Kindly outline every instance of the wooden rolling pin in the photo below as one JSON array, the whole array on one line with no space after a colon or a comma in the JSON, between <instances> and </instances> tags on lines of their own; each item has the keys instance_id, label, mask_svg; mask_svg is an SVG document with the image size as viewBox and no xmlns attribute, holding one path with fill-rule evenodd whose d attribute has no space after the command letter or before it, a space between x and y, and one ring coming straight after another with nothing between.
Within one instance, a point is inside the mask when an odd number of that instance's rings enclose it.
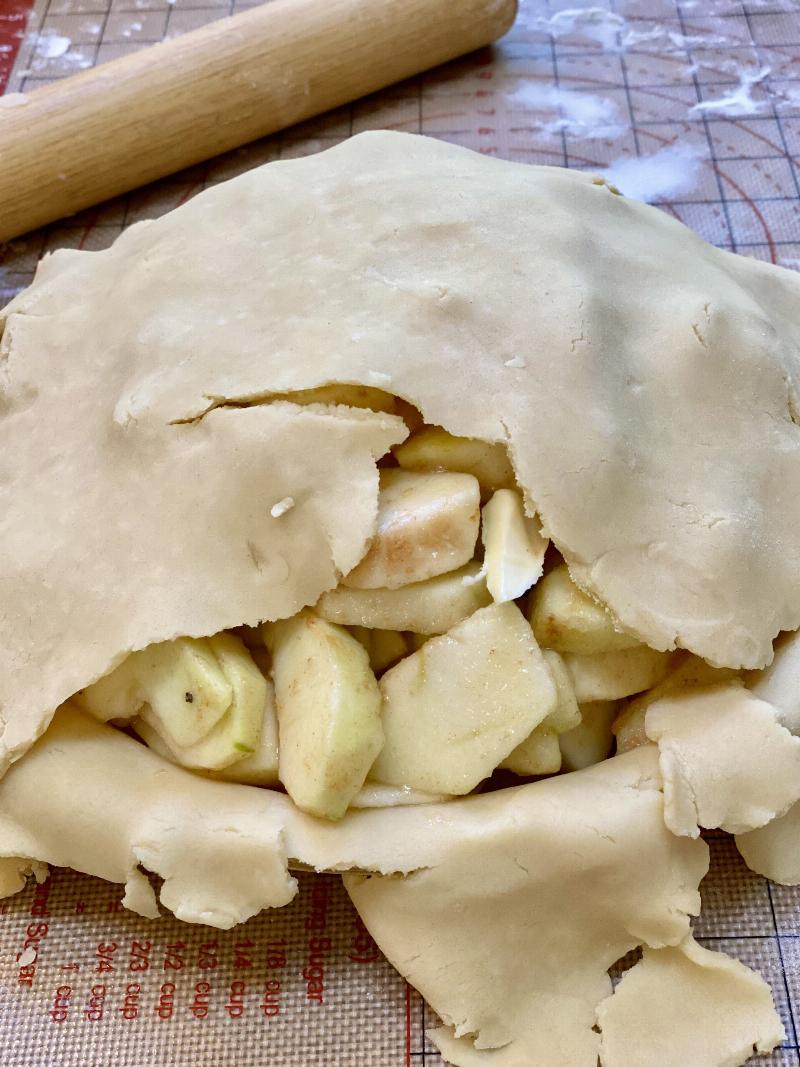
<instances>
[{"instance_id":1,"label":"wooden rolling pin","mask_svg":"<svg viewBox=\"0 0 800 1067\"><path fill-rule=\"evenodd\" d=\"M28 93L0 99L0 242L347 102L491 42L511 26L516 12L516 0L276 0Z\"/></svg>"}]
</instances>

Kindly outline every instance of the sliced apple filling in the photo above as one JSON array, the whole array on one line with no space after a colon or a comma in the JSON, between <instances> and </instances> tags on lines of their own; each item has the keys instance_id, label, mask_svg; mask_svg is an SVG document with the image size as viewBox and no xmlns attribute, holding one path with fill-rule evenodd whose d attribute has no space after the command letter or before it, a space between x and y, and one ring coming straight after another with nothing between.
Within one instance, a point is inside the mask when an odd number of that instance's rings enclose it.
<instances>
[{"instance_id":1,"label":"sliced apple filling","mask_svg":"<svg viewBox=\"0 0 800 1067\"><path fill-rule=\"evenodd\" d=\"M441 428L423 425L381 462L375 532L360 562L317 602L292 617L205 637L181 637L132 653L110 673L74 696L74 702L100 719L131 730L162 757L198 773L250 785L283 788L301 810L337 821L352 807L436 802L508 781L508 774L538 776L584 768L612 754L615 729L627 748L642 712L620 713L621 700L667 687L673 657L647 647L618 626L607 610L578 587L517 488L505 446L451 435ZM395 410L390 396L345 385L309 390L302 401Z\"/></svg>"}]
</instances>

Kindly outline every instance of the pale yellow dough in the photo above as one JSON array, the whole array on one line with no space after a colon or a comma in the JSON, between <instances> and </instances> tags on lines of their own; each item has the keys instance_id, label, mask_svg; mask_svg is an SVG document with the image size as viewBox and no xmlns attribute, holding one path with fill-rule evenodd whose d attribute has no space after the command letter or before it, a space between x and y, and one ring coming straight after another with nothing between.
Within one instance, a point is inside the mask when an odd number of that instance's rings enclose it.
<instances>
[{"instance_id":1,"label":"pale yellow dough","mask_svg":"<svg viewBox=\"0 0 800 1067\"><path fill-rule=\"evenodd\" d=\"M665 796L665 818L668 827L675 833L697 837L700 828L720 828L736 834L759 828L787 811L800 797L800 740L778 723L774 709L734 682L716 686L679 690L656 701L646 710L645 729L648 738L658 743Z\"/></svg>"},{"instance_id":2,"label":"pale yellow dough","mask_svg":"<svg viewBox=\"0 0 800 1067\"><path fill-rule=\"evenodd\" d=\"M680 943L689 931L688 917L700 906L696 888L708 865L706 844L672 835L665 829L654 750L642 749L583 772L435 808L450 842L432 865L403 879L347 874L344 882L366 925L392 963L424 995L446 1025L430 1035L448 1061L467 1067L596 1067L599 1038L592 1030L597 1006L612 990L606 968L641 942L656 947Z\"/></svg>"},{"instance_id":3,"label":"pale yellow dough","mask_svg":"<svg viewBox=\"0 0 800 1067\"><path fill-rule=\"evenodd\" d=\"M752 1052L769 1052L786 1038L766 982L742 964L721 952L708 951L690 937L675 947L644 949L643 959L624 975L613 995L599 1005L597 1019L601 1032L600 1067L737 1067L748 1059Z\"/></svg>"}]
</instances>

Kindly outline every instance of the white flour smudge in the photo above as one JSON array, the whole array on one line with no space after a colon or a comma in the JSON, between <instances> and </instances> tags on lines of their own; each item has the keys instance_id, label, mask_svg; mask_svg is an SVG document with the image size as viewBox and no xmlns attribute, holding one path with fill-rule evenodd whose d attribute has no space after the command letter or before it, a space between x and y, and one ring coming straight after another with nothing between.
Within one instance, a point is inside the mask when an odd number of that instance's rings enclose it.
<instances>
[{"instance_id":1,"label":"white flour smudge","mask_svg":"<svg viewBox=\"0 0 800 1067\"><path fill-rule=\"evenodd\" d=\"M704 157L703 150L698 146L677 144L668 146L649 156L625 158L617 160L601 173L626 196L646 202L677 195L690 190L694 187L699 169Z\"/></svg>"},{"instance_id":2,"label":"white flour smudge","mask_svg":"<svg viewBox=\"0 0 800 1067\"><path fill-rule=\"evenodd\" d=\"M779 109L786 106L797 107L800 103L800 87L794 86L786 86L779 90L774 90L774 94L776 98L776 104Z\"/></svg>"},{"instance_id":3,"label":"white flour smudge","mask_svg":"<svg viewBox=\"0 0 800 1067\"><path fill-rule=\"evenodd\" d=\"M616 137L624 128L617 121L618 115L617 106L612 99L572 90L566 91L554 86L545 84L524 85L508 96L510 103L546 112L552 112L552 117L534 123L537 127L545 132L554 134L564 131L579 137L599 136Z\"/></svg>"},{"instance_id":4,"label":"white flour smudge","mask_svg":"<svg viewBox=\"0 0 800 1067\"><path fill-rule=\"evenodd\" d=\"M69 37L57 34L40 34L38 40L36 51L38 56L48 59L58 58L67 53L72 43L71 38Z\"/></svg>"},{"instance_id":5,"label":"white flour smudge","mask_svg":"<svg viewBox=\"0 0 800 1067\"><path fill-rule=\"evenodd\" d=\"M627 25L624 18L603 8L593 7L591 8L572 8L559 11L549 18L539 17L528 21L529 26L539 28L557 38L571 34L577 34L600 43L607 50L616 50L618 46L618 35Z\"/></svg>"},{"instance_id":6,"label":"white flour smudge","mask_svg":"<svg viewBox=\"0 0 800 1067\"><path fill-rule=\"evenodd\" d=\"M753 100L752 95L752 88L762 82L769 75L771 68L740 70L740 81L738 86L714 100L707 100L697 103L690 109L690 113L712 113L723 116L736 116L757 114L767 103Z\"/></svg>"}]
</instances>

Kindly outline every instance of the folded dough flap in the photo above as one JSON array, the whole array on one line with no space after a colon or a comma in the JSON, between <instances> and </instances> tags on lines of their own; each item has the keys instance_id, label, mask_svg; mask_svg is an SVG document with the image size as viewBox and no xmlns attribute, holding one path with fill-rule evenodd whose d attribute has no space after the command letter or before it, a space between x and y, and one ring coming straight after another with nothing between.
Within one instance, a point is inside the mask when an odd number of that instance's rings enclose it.
<instances>
[{"instance_id":1,"label":"folded dough flap","mask_svg":"<svg viewBox=\"0 0 800 1067\"><path fill-rule=\"evenodd\" d=\"M260 790L211 781L169 764L123 733L65 705L57 712L48 731L0 782L0 854L30 857L126 884L125 904L148 917L157 913L153 891L138 865L163 877L160 901L181 919L229 929L267 907L287 904L296 893L296 884L288 873L282 842L283 797Z\"/></svg>"},{"instance_id":2,"label":"folded dough flap","mask_svg":"<svg viewBox=\"0 0 800 1067\"><path fill-rule=\"evenodd\" d=\"M674 836L665 827L653 747L647 747L563 778L442 808L439 817L449 831L447 847L429 867L401 878L355 873L345 875L345 884L364 922L392 964L419 989L446 1024L432 1036L446 1058L456 1064L507 1067L596 1067L600 1036L593 1030L596 1005L610 993L609 967L635 945L678 945L689 932L689 915L699 912L697 887L708 866L706 844ZM471 803L476 816L471 828L468 821Z\"/></svg>"}]
</instances>

